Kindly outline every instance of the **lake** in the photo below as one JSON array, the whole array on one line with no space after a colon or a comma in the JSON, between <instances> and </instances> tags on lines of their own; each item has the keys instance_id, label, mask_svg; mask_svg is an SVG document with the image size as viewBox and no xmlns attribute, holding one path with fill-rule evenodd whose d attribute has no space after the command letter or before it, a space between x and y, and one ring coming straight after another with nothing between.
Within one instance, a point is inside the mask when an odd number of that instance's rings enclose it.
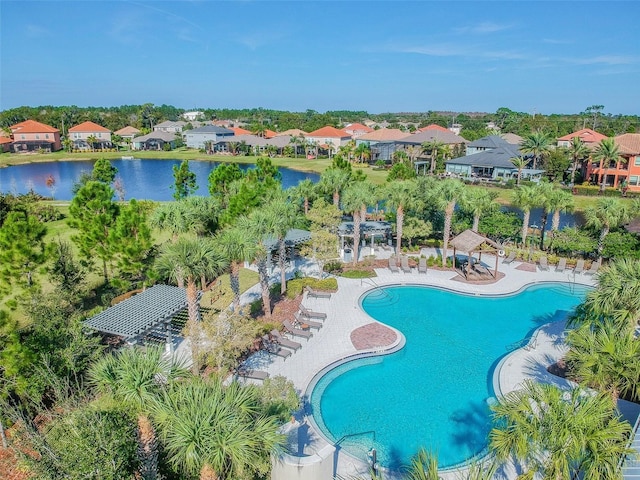
<instances>
[{"instance_id":1,"label":"lake","mask_svg":"<svg viewBox=\"0 0 640 480\"><path fill-rule=\"evenodd\" d=\"M61 162L32 163L0 168L0 193L23 194L32 190L39 194L59 200L72 200L72 188L84 172L91 173L95 161L59 161ZM117 176L123 186L126 200L134 198L158 201L173 201L173 191L170 187L174 184L173 166L181 164L181 160L173 159L137 159L129 160L115 159L110 162L118 171ZM196 174L198 188L196 195L208 196L208 174L221 162L205 161L189 161L189 169ZM279 167L282 177L282 184L285 189L296 185L305 178L316 182L320 179L318 174L298 171ZM240 164L240 168L245 171L256 166L251 164ZM50 176L55 181L53 188L47 187L47 180Z\"/></svg>"}]
</instances>

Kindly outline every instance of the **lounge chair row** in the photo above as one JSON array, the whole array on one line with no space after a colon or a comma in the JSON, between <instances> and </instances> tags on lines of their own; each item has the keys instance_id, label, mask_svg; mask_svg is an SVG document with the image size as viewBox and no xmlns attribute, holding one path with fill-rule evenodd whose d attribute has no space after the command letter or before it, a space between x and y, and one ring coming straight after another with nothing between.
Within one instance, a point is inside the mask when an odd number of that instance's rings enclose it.
<instances>
[{"instance_id":1,"label":"lounge chair row","mask_svg":"<svg viewBox=\"0 0 640 480\"><path fill-rule=\"evenodd\" d=\"M592 262L591 267L587 270L584 269L585 261L584 259L579 259L576 264L575 268L573 270L573 274L578 274L593 275L597 273L601 265L599 261ZM548 260L546 256L542 256L538 262L538 266L541 271L550 271L550 266ZM560 258L555 268L555 272L562 272L567 271L566 258Z\"/></svg>"},{"instance_id":2,"label":"lounge chair row","mask_svg":"<svg viewBox=\"0 0 640 480\"><path fill-rule=\"evenodd\" d=\"M399 273L400 269L405 273L411 273L412 269L408 263L408 257L403 254L400 258L401 263L399 269L395 255L389 258L389 270L393 273ZM426 258L420 257L417 269L418 273L427 273L427 267Z\"/></svg>"}]
</instances>

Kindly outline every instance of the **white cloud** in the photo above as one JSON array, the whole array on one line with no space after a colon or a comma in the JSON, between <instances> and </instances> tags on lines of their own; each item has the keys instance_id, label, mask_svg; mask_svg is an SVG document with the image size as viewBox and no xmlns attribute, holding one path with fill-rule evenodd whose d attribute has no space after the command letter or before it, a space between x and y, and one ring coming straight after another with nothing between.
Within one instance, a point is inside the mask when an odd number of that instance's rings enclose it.
<instances>
[{"instance_id":1,"label":"white cloud","mask_svg":"<svg viewBox=\"0 0 640 480\"><path fill-rule=\"evenodd\" d=\"M623 55L602 55L593 57L578 59L568 59L568 61L576 64L583 65L595 65L599 64L608 65L628 65L638 63L639 59L638 57Z\"/></svg>"},{"instance_id":2,"label":"white cloud","mask_svg":"<svg viewBox=\"0 0 640 480\"><path fill-rule=\"evenodd\" d=\"M491 22L482 22L477 24L465 26L454 28L454 32L461 34L480 34L480 35L493 33L510 29L514 26L510 24L499 24Z\"/></svg>"}]
</instances>

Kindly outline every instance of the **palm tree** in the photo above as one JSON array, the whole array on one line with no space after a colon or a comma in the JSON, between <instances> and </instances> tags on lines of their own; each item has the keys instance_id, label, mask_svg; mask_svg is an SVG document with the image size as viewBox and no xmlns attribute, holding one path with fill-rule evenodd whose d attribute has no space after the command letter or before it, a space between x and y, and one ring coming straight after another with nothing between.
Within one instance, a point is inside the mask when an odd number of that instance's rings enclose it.
<instances>
[{"instance_id":1,"label":"palm tree","mask_svg":"<svg viewBox=\"0 0 640 480\"><path fill-rule=\"evenodd\" d=\"M478 232L480 217L485 213L495 212L499 209L499 205L495 200L497 197L497 192L491 191L484 188L471 188L466 191L466 193L460 202L462 209L472 213L473 215L473 220L472 231Z\"/></svg>"},{"instance_id":2,"label":"palm tree","mask_svg":"<svg viewBox=\"0 0 640 480\"><path fill-rule=\"evenodd\" d=\"M190 227L185 218L178 202L171 202L169 203L162 203L155 208L149 217L149 222L151 227L162 231L169 231L172 235L173 242L177 241L179 234L188 232Z\"/></svg>"},{"instance_id":3,"label":"palm tree","mask_svg":"<svg viewBox=\"0 0 640 480\"><path fill-rule=\"evenodd\" d=\"M302 199L303 203L303 210L305 215L307 215L309 210L309 202L316 197L316 184L309 179L306 179L299 182L297 186L289 188L288 190L291 198L298 199Z\"/></svg>"},{"instance_id":4,"label":"palm tree","mask_svg":"<svg viewBox=\"0 0 640 480\"><path fill-rule=\"evenodd\" d=\"M264 477L270 469L270 454L279 452L285 438L277 432L276 417L263 415L259 389L252 386L242 387L235 381L226 387L220 378L213 376L206 379L195 378L188 382L175 382L170 385L153 405L153 412L169 463L178 469L182 478L215 478L221 480Z\"/></svg>"},{"instance_id":5,"label":"palm tree","mask_svg":"<svg viewBox=\"0 0 640 480\"><path fill-rule=\"evenodd\" d=\"M217 250L230 265L230 283L234 298L232 306L236 311L240 303L240 289L239 274L244 262L254 258L257 245L256 239L252 232L238 227L229 227L219 232L214 238L214 242Z\"/></svg>"},{"instance_id":6,"label":"palm tree","mask_svg":"<svg viewBox=\"0 0 640 480\"><path fill-rule=\"evenodd\" d=\"M456 204L464 198L465 192L465 186L461 181L454 179L447 179L438 184L435 200L438 209L443 210L445 214L443 232L443 241L442 268L446 267L447 252L453 216L455 210Z\"/></svg>"},{"instance_id":7,"label":"palm tree","mask_svg":"<svg viewBox=\"0 0 640 480\"><path fill-rule=\"evenodd\" d=\"M408 480L439 480L440 478L438 474L438 461L437 456L423 448L421 448L416 455L412 457L410 466L407 468L405 478Z\"/></svg>"},{"instance_id":8,"label":"palm tree","mask_svg":"<svg viewBox=\"0 0 640 480\"><path fill-rule=\"evenodd\" d=\"M575 179L575 174L578 164L588 157L590 152L589 148L584 144L580 138L576 136L577 137L573 137L571 143L569 147L569 152L571 156L572 160L572 166L570 180L572 186L574 185Z\"/></svg>"},{"instance_id":9,"label":"palm tree","mask_svg":"<svg viewBox=\"0 0 640 480\"><path fill-rule=\"evenodd\" d=\"M608 171L612 162L616 164L619 162L624 162L627 160L620 155L618 146L615 142L614 138L605 138L597 146L594 152L593 158L599 161L600 165L600 189L602 192L605 190Z\"/></svg>"},{"instance_id":10,"label":"palm tree","mask_svg":"<svg viewBox=\"0 0 640 480\"><path fill-rule=\"evenodd\" d=\"M318 185L320 189L328 194L331 194L333 198L333 202L334 206L339 207L340 201L340 196L342 191L347 185L350 178L349 173L342 169L330 167L324 171L321 175L320 181Z\"/></svg>"},{"instance_id":11,"label":"palm tree","mask_svg":"<svg viewBox=\"0 0 640 480\"><path fill-rule=\"evenodd\" d=\"M417 186L415 180L402 180L388 183L384 188L383 195L386 199L386 203L389 208L396 210L396 255L399 256L401 252L402 229L403 225L405 209L411 206L416 200L415 195Z\"/></svg>"},{"instance_id":12,"label":"palm tree","mask_svg":"<svg viewBox=\"0 0 640 480\"><path fill-rule=\"evenodd\" d=\"M304 144L305 140L305 137L301 134L299 135L292 135L290 139L290 144L294 145L293 146L294 152L294 158L298 158L298 146Z\"/></svg>"},{"instance_id":13,"label":"palm tree","mask_svg":"<svg viewBox=\"0 0 640 480\"><path fill-rule=\"evenodd\" d=\"M226 260L216 249L213 243L208 239L188 237L181 237L175 243L171 243L164 246L157 261L156 265L159 272L175 280L179 283L182 278L186 283L186 297L189 321L196 322L200 320L200 315L198 297L197 280L201 280L204 289L207 283L206 278L219 276L227 265Z\"/></svg>"},{"instance_id":14,"label":"palm tree","mask_svg":"<svg viewBox=\"0 0 640 480\"><path fill-rule=\"evenodd\" d=\"M93 135L89 135L86 140L89 145L90 146L92 151L95 151L95 143L99 142L98 141L97 137L96 137Z\"/></svg>"},{"instance_id":15,"label":"palm tree","mask_svg":"<svg viewBox=\"0 0 640 480\"><path fill-rule=\"evenodd\" d=\"M538 189L532 186L519 186L513 193L513 205L519 208L523 211L523 223L521 233L522 245L523 249L526 245L526 240L528 232L531 209L540 205L541 201Z\"/></svg>"},{"instance_id":16,"label":"palm tree","mask_svg":"<svg viewBox=\"0 0 640 480\"><path fill-rule=\"evenodd\" d=\"M570 367L571 376L586 387L611 394L614 403L621 396L628 400L637 401L640 390L640 343L635 337L634 330L629 328L629 324L625 323L621 325L606 320L601 326L594 330L590 324L584 324L578 329L569 331L567 342L570 347L565 359Z\"/></svg>"},{"instance_id":17,"label":"palm tree","mask_svg":"<svg viewBox=\"0 0 640 480\"><path fill-rule=\"evenodd\" d=\"M570 479L580 473L582 478L588 479L611 478L621 478L621 459L631 451L626 446L630 428L629 424L620 419L611 396L602 393L594 394L579 387L567 391L550 384L540 384L527 379L520 390L513 391L504 396L493 407L495 426L490 433L490 448L496 455L497 461L505 461L511 458L519 463L523 478Z\"/></svg>"},{"instance_id":18,"label":"palm tree","mask_svg":"<svg viewBox=\"0 0 640 480\"><path fill-rule=\"evenodd\" d=\"M559 188L554 188L547 196L546 201L549 211L553 212L552 219L551 234L552 238L551 243L552 244L556 234L559 231L560 217L561 212L566 212L573 211L575 203L572 195L568 192Z\"/></svg>"},{"instance_id":19,"label":"palm tree","mask_svg":"<svg viewBox=\"0 0 640 480\"><path fill-rule=\"evenodd\" d=\"M526 168L529 162L529 160L522 156L512 158L511 161L513 164L518 170L517 180L516 185L518 186L520 185L522 170Z\"/></svg>"},{"instance_id":20,"label":"palm tree","mask_svg":"<svg viewBox=\"0 0 640 480\"><path fill-rule=\"evenodd\" d=\"M104 356L90 366L88 373L89 382L99 393L110 396L130 408L137 413L139 473L142 479L154 480L158 478L158 444L154 427L148 416L148 409L151 403L157 396L162 388L162 384L177 378L187 376L188 372L181 363L176 363L174 356L169 359L164 358L162 349L148 347L144 349L136 348L126 348L118 350L117 353Z\"/></svg>"},{"instance_id":21,"label":"palm tree","mask_svg":"<svg viewBox=\"0 0 640 480\"><path fill-rule=\"evenodd\" d=\"M604 248L604 241L610 230L626 223L631 220L633 213L627 204L618 199L610 197L605 197L598 200L597 205L587 207L584 213L587 226L600 229L600 233L597 250L600 262L602 259L602 252Z\"/></svg>"},{"instance_id":22,"label":"palm tree","mask_svg":"<svg viewBox=\"0 0 640 480\"><path fill-rule=\"evenodd\" d=\"M361 182L357 182L347 187L344 193L343 200L343 210L352 213L353 217L354 250L353 263L354 265L358 262L361 234L361 224L366 218L366 211L367 207L376 201L375 190L375 186L366 180Z\"/></svg>"},{"instance_id":23,"label":"palm tree","mask_svg":"<svg viewBox=\"0 0 640 480\"><path fill-rule=\"evenodd\" d=\"M547 134L540 131L537 131L525 136L521 144L520 149L523 153L532 155L533 159L533 163L532 168L534 169L538 168L538 163L542 161L549 153L551 149L551 139Z\"/></svg>"},{"instance_id":24,"label":"palm tree","mask_svg":"<svg viewBox=\"0 0 640 480\"><path fill-rule=\"evenodd\" d=\"M599 321L603 318L608 318L612 320L619 326L626 325L630 331L635 329L640 321L640 281L640 259L617 259L601 269L598 273L598 288L588 293L584 305L586 312L592 313L588 317Z\"/></svg>"},{"instance_id":25,"label":"palm tree","mask_svg":"<svg viewBox=\"0 0 640 480\"><path fill-rule=\"evenodd\" d=\"M443 151L445 144L441 141L437 139L431 140L422 144L423 151L430 154L430 174L433 175L434 174L437 161L438 157Z\"/></svg>"},{"instance_id":26,"label":"palm tree","mask_svg":"<svg viewBox=\"0 0 640 480\"><path fill-rule=\"evenodd\" d=\"M281 277L281 294L286 293L286 256L287 258L285 238L289 230L300 225L302 220L295 205L290 202L283 197L275 197L267 207L267 211L271 219L272 230L270 233L276 238L278 245L278 261Z\"/></svg>"}]
</instances>

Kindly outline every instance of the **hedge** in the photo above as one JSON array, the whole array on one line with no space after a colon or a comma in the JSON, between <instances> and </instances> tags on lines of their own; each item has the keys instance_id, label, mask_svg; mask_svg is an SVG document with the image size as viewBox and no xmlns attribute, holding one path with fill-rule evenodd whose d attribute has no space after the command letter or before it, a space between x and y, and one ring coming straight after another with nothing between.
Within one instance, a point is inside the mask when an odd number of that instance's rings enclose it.
<instances>
[{"instance_id":1,"label":"hedge","mask_svg":"<svg viewBox=\"0 0 640 480\"><path fill-rule=\"evenodd\" d=\"M338 287L336 278L317 279L312 277L301 278L293 279L287 282L286 296L291 299L293 299L302 294L303 290L307 286L317 290L328 291L337 291Z\"/></svg>"}]
</instances>

